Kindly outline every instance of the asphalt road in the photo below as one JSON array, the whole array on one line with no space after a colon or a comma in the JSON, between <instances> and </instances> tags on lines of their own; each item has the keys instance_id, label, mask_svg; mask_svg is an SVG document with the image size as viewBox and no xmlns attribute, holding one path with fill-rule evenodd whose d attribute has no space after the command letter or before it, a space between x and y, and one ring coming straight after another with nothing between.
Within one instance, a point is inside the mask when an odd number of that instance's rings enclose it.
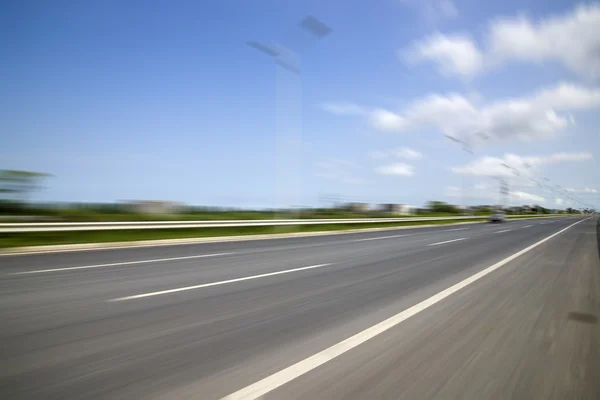
<instances>
[{"instance_id":1,"label":"asphalt road","mask_svg":"<svg viewBox=\"0 0 600 400\"><path fill-rule=\"evenodd\" d=\"M219 399L223 398L306 399L600 399L600 247L596 218L561 218L512 221L501 224L473 224L301 238L0 257L0 399Z\"/></svg>"}]
</instances>

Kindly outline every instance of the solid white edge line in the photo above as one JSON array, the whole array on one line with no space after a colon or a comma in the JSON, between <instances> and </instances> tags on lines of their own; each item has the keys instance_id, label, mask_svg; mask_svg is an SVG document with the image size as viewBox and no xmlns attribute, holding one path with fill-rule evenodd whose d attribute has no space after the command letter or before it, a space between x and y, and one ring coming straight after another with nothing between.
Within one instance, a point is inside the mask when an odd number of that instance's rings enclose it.
<instances>
[{"instance_id":1,"label":"solid white edge line","mask_svg":"<svg viewBox=\"0 0 600 400\"><path fill-rule=\"evenodd\" d=\"M228 253L218 253L198 255L167 258L160 259L142 260L134 261L103 264L83 266L69 267L49 269L39 270L34 270L11 273L6 275L18 275L33 274L66 271L75 270L90 269L108 267L126 265L130 265L148 263L152 263L170 261L204 258L236 254L233 251Z\"/></svg>"},{"instance_id":2,"label":"solid white edge line","mask_svg":"<svg viewBox=\"0 0 600 400\"><path fill-rule=\"evenodd\" d=\"M435 243L429 244L428 245L428 246L432 246L444 244L459 241L465 240L468 238L459 238L457 239L449 240Z\"/></svg>"},{"instance_id":3,"label":"solid white edge line","mask_svg":"<svg viewBox=\"0 0 600 400\"><path fill-rule=\"evenodd\" d=\"M192 290L214 286L222 285L237 282L284 274L299 271L319 268L332 265L330 262L325 264L321 264L309 266L274 272L227 280L191 286L172 289L135 295L108 300L108 302L114 302L138 299L143 298Z\"/></svg>"},{"instance_id":4,"label":"solid white edge line","mask_svg":"<svg viewBox=\"0 0 600 400\"><path fill-rule=\"evenodd\" d=\"M441 301L456 292L471 284L531 250L576 225L588 219L579 221L543 239L491 266L452 286L413 306L334 345L301 361L225 397L221 400L254 400L265 394L322 365L395 326Z\"/></svg>"},{"instance_id":5,"label":"solid white edge line","mask_svg":"<svg viewBox=\"0 0 600 400\"><path fill-rule=\"evenodd\" d=\"M351 241L353 242L357 242L368 241L384 239L395 238L408 236L408 234L403 234L401 235L392 235L388 236L371 238L358 239Z\"/></svg>"}]
</instances>

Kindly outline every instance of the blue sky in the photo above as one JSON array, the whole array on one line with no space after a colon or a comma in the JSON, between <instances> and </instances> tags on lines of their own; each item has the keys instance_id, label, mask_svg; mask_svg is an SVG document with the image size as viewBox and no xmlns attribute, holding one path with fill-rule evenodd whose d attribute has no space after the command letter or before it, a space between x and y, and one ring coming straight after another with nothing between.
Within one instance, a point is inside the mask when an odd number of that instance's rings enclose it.
<instances>
[{"instance_id":1,"label":"blue sky","mask_svg":"<svg viewBox=\"0 0 600 400\"><path fill-rule=\"evenodd\" d=\"M549 181L600 207L599 161L600 55L596 50L600 44L593 27L600 23L600 6L561 1L524 1L488 2L455 0L305 1L56 1L0 1L0 45L3 62L0 68L0 168L33 170L52 173L46 188L35 195L38 200L99 202L126 199L178 200L189 204L264 208L275 205L318 205L327 196L356 201L420 204L436 198L452 202L497 203L497 176L510 179L512 204L541 202L548 206L571 204L572 200L534 185L532 179ZM274 60L246 45L249 40L280 42L301 56L301 77L275 66ZM299 29L297 22L312 14L334 29L332 34L319 41ZM444 134L473 142L474 155L465 152ZM294 137L292 144L277 146L277 137ZM521 171L519 176L499 165L505 163ZM487 140L470 137L473 132L485 132Z\"/></svg>"}]
</instances>

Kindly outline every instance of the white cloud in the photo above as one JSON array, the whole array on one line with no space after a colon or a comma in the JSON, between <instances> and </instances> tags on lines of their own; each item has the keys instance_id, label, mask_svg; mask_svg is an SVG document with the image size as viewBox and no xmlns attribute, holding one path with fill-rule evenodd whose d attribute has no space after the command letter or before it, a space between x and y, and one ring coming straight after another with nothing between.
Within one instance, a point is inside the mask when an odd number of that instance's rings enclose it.
<instances>
[{"instance_id":1,"label":"white cloud","mask_svg":"<svg viewBox=\"0 0 600 400\"><path fill-rule=\"evenodd\" d=\"M515 177L515 170L517 170L518 176L525 177L532 176L532 173L544 165L566 162L575 162L588 160L592 158L592 154L587 152L573 153L567 153L563 152L544 156L521 156L514 154L505 154L503 158L487 156L481 157L464 166L451 168L451 171L458 174L479 176L496 177Z\"/></svg>"},{"instance_id":2,"label":"white cloud","mask_svg":"<svg viewBox=\"0 0 600 400\"><path fill-rule=\"evenodd\" d=\"M514 199L529 200L537 202L545 202L545 198L529 193L520 191L519 191L512 191L508 194Z\"/></svg>"},{"instance_id":3,"label":"white cloud","mask_svg":"<svg viewBox=\"0 0 600 400\"><path fill-rule=\"evenodd\" d=\"M378 130L390 132L402 132L426 128L438 129L445 134L454 136L466 132L483 132L489 138L495 139L529 141L551 138L574 122L572 115L563 115L564 112L583 109L600 108L600 89L565 83L560 83L554 86L545 88L531 95L520 98L509 98L480 105L472 102L467 96L453 93L447 95L431 94L416 100L398 112L381 109L363 110L369 123Z\"/></svg>"},{"instance_id":4,"label":"white cloud","mask_svg":"<svg viewBox=\"0 0 600 400\"><path fill-rule=\"evenodd\" d=\"M395 163L383 166L376 169L376 173L383 175L408 176L414 175L414 167L411 165L403 163Z\"/></svg>"},{"instance_id":5,"label":"white cloud","mask_svg":"<svg viewBox=\"0 0 600 400\"><path fill-rule=\"evenodd\" d=\"M447 36L440 33L437 33L416 43L406 51L401 51L401 57L410 64L416 64L425 61L431 61L437 64L439 72L447 76L453 74L467 76L477 75L483 68L483 57L476 45L470 36L459 34Z\"/></svg>"},{"instance_id":6,"label":"white cloud","mask_svg":"<svg viewBox=\"0 0 600 400\"><path fill-rule=\"evenodd\" d=\"M466 187L468 197L483 200L487 200L493 203L498 202L498 188L490 184L479 184L472 187ZM545 198L531 193L520 191L509 191L508 196L511 204L517 204L519 200L536 202L541 203L546 202ZM451 197L463 197L463 189L455 186L448 186L446 189L446 196Z\"/></svg>"},{"instance_id":7,"label":"white cloud","mask_svg":"<svg viewBox=\"0 0 600 400\"><path fill-rule=\"evenodd\" d=\"M477 113L477 109L467 98L457 94L451 94L446 96L437 94L432 94L420 99L416 100L400 113L395 113L391 111L379 109L372 111L370 119L374 127L384 131L397 132L401 132L413 129L435 126L443 128L451 126L458 120L466 121L474 119Z\"/></svg>"},{"instance_id":8,"label":"white cloud","mask_svg":"<svg viewBox=\"0 0 600 400\"><path fill-rule=\"evenodd\" d=\"M395 150L385 151L372 151L368 153L369 157L376 160L383 160L392 158L401 159L415 160L423 158L423 154L416 150L407 147L403 147Z\"/></svg>"},{"instance_id":9,"label":"white cloud","mask_svg":"<svg viewBox=\"0 0 600 400\"><path fill-rule=\"evenodd\" d=\"M588 160L593 158L592 154L588 152L568 153L563 152L554 154L544 157L532 157L532 162L536 162L548 164L550 163L554 163L566 161L581 161Z\"/></svg>"},{"instance_id":10,"label":"white cloud","mask_svg":"<svg viewBox=\"0 0 600 400\"><path fill-rule=\"evenodd\" d=\"M586 187L586 188L577 189L571 188L569 188L565 189L569 192L576 193L599 193L597 189Z\"/></svg>"},{"instance_id":11,"label":"white cloud","mask_svg":"<svg viewBox=\"0 0 600 400\"><path fill-rule=\"evenodd\" d=\"M405 130L408 126L404 118L394 113L387 110L381 109L376 109L370 112L370 121L373 126L378 129L382 131L390 131L392 132Z\"/></svg>"},{"instance_id":12,"label":"white cloud","mask_svg":"<svg viewBox=\"0 0 600 400\"><path fill-rule=\"evenodd\" d=\"M452 167L451 171L457 174L493 177L509 177L513 175L511 171L502 165L505 161L504 159L496 157L484 156L464 166L458 167Z\"/></svg>"},{"instance_id":13,"label":"white cloud","mask_svg":"<svg viewBox=\"0 0 600 400\"><path fill-rule=\"evenodd\" d=\"M600 36L597 31L600 24L600 4L582 4L577 6L571 11L562 15L536 21L523 17L498 19L490 23L487 48L493 61L500 62L512 61L539 62L550 60L558 61L574 71L586 76L595 78L600 76Z\"/></svg>"},{"instance_id":14,"label":"white cloud","mask_svg":"<svg viewBox=\"0 0 600 400\"><path fill-rule=\"evenodd\" d=\"M555 108L563 110L568 110L585 109L600 106L600 89L594 88L586 88L578 85L562 82L553 87L541 90L528 101L538 105L541 108Z\"/></svg>"},{"instance_id":15,"label":"white cloud","mask_svg":"<svg viewBox=\"0 0 600 400\"><path fill-rule=\"evenodd\" d=\"M474 123L475 130L482 131L494 138L509 139L514 139L522 141L531 141L537 139L546 139L552 137L559 131L570 125L568 119L557 114L554 110L540 109L534 104L523 101L509 101L494 104L481 110L480 116Z\"/></svg>"},{"instance_id":16,"label":"white cloud","mask_svg":"<svg viewBox=\"0 0 600 400\"><path fill-rule=\"evenodd\" d=\"M412 45L407 57L408 62L432 61L437 64L440 71L465 76L472 76L490 68L509 62L542 63L546 61L557 61L574 71L587 77L596 78L600 77L600 37L597 30L600 25L600 4L582 4L564 14L534 21L524 16L496 19L490 22L486 33L483 38L484 45L480 46L471 38L463 34L444 35L439 33L423 39Z\"/></svg>"},{"instance_id":17,"label":"white cloud","mask_svg":"<svg viewBox=\"0 0 600 400\"><path fill-rule=\"evenodd\" d=\"M393 155L398 158L411 159L413 160L420 159L424 156L419 152L415 150L408 148L402 148L397 150L393 151Z\"/></svg>"}]
</instances>

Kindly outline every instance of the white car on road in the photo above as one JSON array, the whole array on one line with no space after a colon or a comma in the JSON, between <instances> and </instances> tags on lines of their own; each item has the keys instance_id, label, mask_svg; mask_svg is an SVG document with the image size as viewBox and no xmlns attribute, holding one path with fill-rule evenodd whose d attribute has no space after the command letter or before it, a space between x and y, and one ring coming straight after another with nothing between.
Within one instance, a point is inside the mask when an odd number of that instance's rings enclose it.
<instances>
[{"instance_id":1,"label":"white car on road","mask_svg":"<svg viewBox=\"0 0 600 400\"><path fill-rule=\"evenodd\" d=\"M489 221L492 222L503 222L505 218L505 213L502 211L496 211L489 217Z\"/></svg>"}]
</instances>

